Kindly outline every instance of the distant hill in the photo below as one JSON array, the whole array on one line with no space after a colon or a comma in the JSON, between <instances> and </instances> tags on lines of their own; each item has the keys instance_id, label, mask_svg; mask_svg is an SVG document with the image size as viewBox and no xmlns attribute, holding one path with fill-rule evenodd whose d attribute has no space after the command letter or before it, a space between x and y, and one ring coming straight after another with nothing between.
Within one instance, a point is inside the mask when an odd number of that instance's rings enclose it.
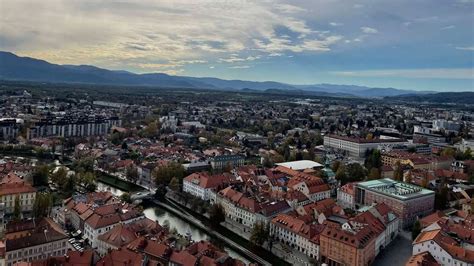
<instances>
[{"instance_id":1,"label":"distant hill","mask_svg":"<svg viewBox=\"0 0 474 266\"><path fill-rule=\"evenodd\" d=\"M64 65L52 64L43 60L26 57L20 57L12 53L0 51L0 79L18 81L29 81L59 83L72 83L106 85L122 85L149 86L165 88L184 88L207 89L230 90L244 90L245 92L258 91L266 91L274 93L288 93L293 92L299 95L323 95L377 98L389 96L397 96L407 94L425 94L428 92L423 92L408 90L402 90L391 88L373 88L361 86L349 85L322 84L306 85L294 85L271 81L260 82L239 80L226 80L210 77L196 78L198 77L175 76L159 73L137 74L126 71L114 71L87 65Z\"/></svg>"},{"instance_id":2,"label":"distant hill","mask_svg":"<svg viewBox=\"0 0 474 266\"><path fill-rule=\"evenodd\" d=\"M441 93L436 93L421 95L416 95L412 94L395 96L391 97L385 97L385 99L391 100L411 102L422 102L441 103L445 103L468 104L474 104L474 92L439 92Z\"/></svg>"}]
</instances>

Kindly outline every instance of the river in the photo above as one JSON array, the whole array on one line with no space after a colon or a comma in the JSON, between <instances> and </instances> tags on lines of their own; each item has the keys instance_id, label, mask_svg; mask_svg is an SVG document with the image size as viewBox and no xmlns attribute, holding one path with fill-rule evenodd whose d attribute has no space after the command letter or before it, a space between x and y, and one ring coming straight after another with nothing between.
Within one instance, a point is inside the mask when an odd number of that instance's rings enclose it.
<instances>
[{"instance_id":1,"label":"river","mask_svg":"<svg viewBox=\"0 0 474 266\"><path fill-rule=\"evenodd\" d=\"M169 224L170 229L174 228L179 234L184 235L190 233L193 241L207 240L211 240L211 237L204 231L183 220L179 217L159 207L149 207L143 210L146 217L152 220L158 221L161 226L166 223ZM124 191L110 186L101 182L97 182L97 190L102 191L109 191L113 194L117 196L123 195ZM251 262L238 253L226 246L224 246L224 250L232 257L240 260L247 264Z\"/></svg>"}]
</instances>

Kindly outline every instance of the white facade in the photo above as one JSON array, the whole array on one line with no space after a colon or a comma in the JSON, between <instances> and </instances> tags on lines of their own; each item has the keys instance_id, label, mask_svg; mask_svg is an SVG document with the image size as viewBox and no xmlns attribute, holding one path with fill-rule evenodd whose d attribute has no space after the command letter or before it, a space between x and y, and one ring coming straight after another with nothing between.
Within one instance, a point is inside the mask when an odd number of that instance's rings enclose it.
<instances>
[{"instance_id":1,"label":"white facade","mask_svg":"<svg viewBox=\"0 0 474 266\"><path fill-rule=\"evenodd\" d=\"M355 208L355 204L354 197L352 194L348 193L345 192L340 189L338 189L337 192L337 201L338 205L344 208L356 209Z\"/></svg>"},{"instance_id":2,"label":"white facade","mask_svg":"<svg viewBox=\"0 0 474 266\"><path fill-rule=\"evenodd\" d=\"M211 198L209 197L211 189L206 189L200 186L199 185L199 179L194 179L198 181L196 182L190 182L186 180L183 180L183 191L190 194L194 196L202 199L206 201L207 201Z\"/></svg>"},{"instance_id":3,"label":"white facade","mask_svg":"<svg viewBox=\"0 0 474 266\"><path fill-rule=\"evenodd\" d=\"M340 150L346 151L350 156L359 157L364 157L368 150L377 149L380 144L389 145L399 145L408 143L402 140L398 141L385 141L363 142L358 142L355 140L353 140L328 136L324 136L324 146L335 149Z\"/></svg>"},{"instance_id":4,"label":"white facade","mask_svg":"<svg viewBox=\"0 0 474 266\"><path fill-rule=\"evenodd\" d=\"M57 241L49 242L40 245L32 246L16 250L7 251L5 255L6 265L11 266L18 262L23 261L28 261L44 259L54 256L61 256L65 255L70 246L68 245L67 238L65 238Z\"/></svg>"},{"instance_id":5,"label":"white facade","mask_svg":"<svg viewBox=\"0 0 474 266\"><path fill-rule=\"evenodd\" d=\"M311 258L319 258L319 245L307 238L299 234L289 230L287 228L279 226L275 223L271 223L270 228L270 235L279 241L284 243L292 247L305 254Z\"/></svg>"},{"instance_id":6,"label":"white facade","mask_svg":"<svg viewBox=\"0 0 474 266\"><path fill-rule=\"evenodd\" d=\"M109 231L121 222L108 225L104 227L96 228L94 228L86 222L84 225L84 235L88 240L89 238L89 244L90 244L92 248L98 248L98 236L103 234ZM121 221L122 223L127 224L141 219L145 217L143 216L139 216L139 217L132 219Z\"/></svg>"},{"instance_id":7,"label":"white facade","mask_svg":"<svg viewBox=\"0 0 474 266\"><path fill-rule=\"evenodd\" d=\"M439 263L444 266L470 266L474 265L474 264L458 260L454 258L437 243L432 240L419 243L413 245L413 249L412 254L415 255L422 253L426 251L430 253L436 260Z\"/></svg>"}]
</instances>

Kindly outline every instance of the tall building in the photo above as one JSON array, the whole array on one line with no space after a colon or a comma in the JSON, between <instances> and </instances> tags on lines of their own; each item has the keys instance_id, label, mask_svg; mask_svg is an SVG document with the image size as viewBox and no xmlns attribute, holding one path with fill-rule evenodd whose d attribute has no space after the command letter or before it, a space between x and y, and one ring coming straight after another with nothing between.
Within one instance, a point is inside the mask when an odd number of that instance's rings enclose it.
<instances>
[{"instance_id":1,"label":"tall building","mask_svg":"<svg viewBox=\"0 0 474 266\"><path fill-rule=\"evenodd\" d=\"M54 118L48 118L42 119L29 128L27 130L27 138L29 139L45 137L81 137L102 135L106 135L113 126L121 126L121 122L120 118L116 117L88 116L79 117L65 116L66 117Z\"/></svg>"},{"instance_id":2,"label":"tall building","mask_svg":"<svg viewBox=\"0 0 474 266\"><path fill-rule=\"evenodd\" d=\"M373 180L359 183L355 185L355 202L357 206L371 205L374 203L384 203L390 207L397 215L401 220L401 226L406 227L412 225L417 219L433 212L435 195L434 191L429 190L410 184L395 181L391 179L385 178L386 179Z\"/></svg>"},{"instance_id":3,"label":"tall building","mask_svg":"<svg viewBox=\"0 0 474 266\"><path fill-rule=\"evenodd\" d=\"M349 155L355 157L365 157L368 150L378 149L379 145L384 144L385 146L394 145L402 145L408 143L402 139L394 138L382 138L369 140L361 138L349 137L340 136L334 135L325 135L324 138L324 146L330 148L346 152Z\"/></svg>"}]
</instances>

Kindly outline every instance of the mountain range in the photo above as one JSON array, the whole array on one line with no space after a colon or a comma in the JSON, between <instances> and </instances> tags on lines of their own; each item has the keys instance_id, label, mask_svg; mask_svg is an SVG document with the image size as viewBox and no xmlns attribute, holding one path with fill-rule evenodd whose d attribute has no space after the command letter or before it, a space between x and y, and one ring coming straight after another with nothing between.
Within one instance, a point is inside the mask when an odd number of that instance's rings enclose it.
<instances>
[{"instance_id":1,"label":"mountain range","mask_svg":"<svg viewBox=\"0 0 474 266\"><path fill-rule=\"evenodd\" d=\"M310 93L318 95L348 96L357 97L377 97L396 96L409 94L414 95L433 93L426 91L404 90L392 88L374 88L362 86L348 85L323 84L305 85L294 85L270 81L261 82L238 80L227 80L209 77L199 77L175 76L162 73L157 73L137 74L126 71L114 71L87 65L65 65L53 64L46 61L27 57L21 57L9 52L0 51L0 80L49 82L54 83L72 83L87 84L133 86L149 86L165 88L184 88L230 90L238 90L261 91L271 90L286 91L304 94Z\"/></svg>"}]
</instances>

